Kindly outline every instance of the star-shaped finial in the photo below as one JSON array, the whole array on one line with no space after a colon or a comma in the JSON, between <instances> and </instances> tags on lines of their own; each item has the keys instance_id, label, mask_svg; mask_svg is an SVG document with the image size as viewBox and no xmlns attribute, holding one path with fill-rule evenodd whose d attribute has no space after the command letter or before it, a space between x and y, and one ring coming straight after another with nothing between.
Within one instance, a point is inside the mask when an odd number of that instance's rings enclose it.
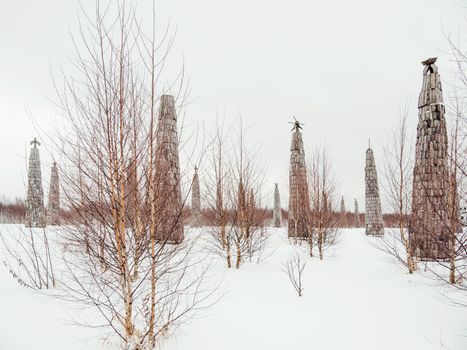
<instances>
[{"instance_id":1,"label":"star-shaped finial","mask_svg":"<svg viewBox=\"0 0 467 350\"><path fill-rule=\"evenodd\" d=\"M295 117L296 116L293 116L294 120L294 122L289 122L289 124L293 124L292 132L293 131L300 129L304 129L302 127L302 125L306 125L304 124L299 122Z\"/></svg>"}]
</instances>

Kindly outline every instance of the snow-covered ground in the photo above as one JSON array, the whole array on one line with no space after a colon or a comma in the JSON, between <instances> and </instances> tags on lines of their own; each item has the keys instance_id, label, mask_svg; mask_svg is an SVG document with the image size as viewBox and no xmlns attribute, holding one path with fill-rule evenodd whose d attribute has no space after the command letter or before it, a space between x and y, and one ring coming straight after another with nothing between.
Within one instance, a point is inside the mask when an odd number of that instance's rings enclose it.
<instances>
[{"instance_id":1,"label":"snow-covered ground","mask_svg":"<svg viewBox=\"0 0 467 350\"><path fill-rule=\"evenodd\" d=\"M362 229L342 230L340 244L321 261L316 258L307 258L304 279L304 296L298 297L283 270L283 265L296 248L288 243L285 229L273 229L270 244L275 250L272 255L259 264L246 262L239 270L227 270L222 261L216 261L212 267L222 280L221 291L226 294L219 302L188 324L184 324L175 335L165 340L161 347L166 350L294 349L359 349L404 349L419 350L440 349L467 350L467 309L450 305L443 296L443 289L421 272L410 276L400 267L390 262L385 254L371 246ZM103 331L77 326L73 321L76 310L69 309L66 303L24 288L17 284L3 266L0 270L0 350L85 350L108 349L96 335Z\"/></svg>"},{"instance_id":2,"label":"snow-covered ground","mask_svg":"<svg viewBox=\"0 0 467 350\"><path fill-rule=\"evenodd\" d=\"M0 258L2 265L0 269L0 350L57 350L61 349L72 350L99 349L97 337L94 330L77 326L73 321L76 310L71 309L69 304L44 294L19 285L11 276L3 264L4 254L0 247Z\"/></svg>"}]
</instances>

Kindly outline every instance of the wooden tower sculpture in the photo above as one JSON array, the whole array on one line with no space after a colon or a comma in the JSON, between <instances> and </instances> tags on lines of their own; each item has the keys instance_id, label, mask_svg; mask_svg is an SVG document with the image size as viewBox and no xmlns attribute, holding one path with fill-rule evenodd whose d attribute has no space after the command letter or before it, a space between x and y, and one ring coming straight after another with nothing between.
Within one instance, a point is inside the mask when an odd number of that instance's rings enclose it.
<instances>
[{"instance_id":1,"label":"wooden tower sculpture","mask_svg":"<svg viewBox=\"0 0 467 350\"><path fill-rule=\"evenodd\" d=\"M310 203L308 189L308 184L305 159L302 136L300 129L302 129L300 121L295 120L292 132L289 177L289 184L290 188L289 197L288 228L288 238L308 238L311 233L309 220L310 212Z\"/></svg>"},{"instance_id":2,"label":"wooden tower sculpture","mask_svg":"<svg viewBox=\"0 0 467 350\"><path fill-rule=\"evenodd\" d=\"M360 228L360 217L358 203L356 199L354 201L354 226L358 228L359 226Z\"/></svg>"},{"instance_id":3,"label":"wooden tower sculpture","mask_svg":"<svg viewBox=\"0 0 467 350\"><path fill-rule=\"evenodd\" d=\"M274 198L273 220L273 226L277 228L282 226L281 204L280 200L280 196L278 187L278 183L275 183Z\"/></svg>"},{"instance_id":4,"label":"wooden tower sculpture","mask_svg":"<svg viewBox=\"0 0 467 350\"><path fill-rule=\"evenodd\" d=\"M50 180L48 201L47 212L47 221L49 225L60 225L60 209L59 186L59 177L57 164L58 163L54 162L51 171L51 176Z\"/></svg>"},{"instance_id":5,"label":"wooden tower sculpture","mask_svg":"<svg viewBox=\"0 0 467 350\"><path fill-rule=\"evenodd\" d=\"M184 234L182 214L182 205L179 162L178 144L177 121L174 98L170 95L162 95L160 99L160 108L156 133L155 190L157 223L156 234L156 239L161 242L178 243L184 239Z\"/></svg>"},{"instance_id":6,"label":"wooden tower sculpture","mask_svg":"<svg viewBox=\"0 0 467 350\"><path fill-rule=\"evenodd\" d=\"M377 173L373 151L369 145L366 154L365 181L365 219L366 235L381 236L384 234L384 229L378 185Z\"/></svg>"},{"instance_id":7,"label":"wooden tower sculpture","mask_svg":"<svg viewBox=\"0 0 467 350\"><path fill-rule=\"evenodd\" d=\"M195 171L193 176L192 185L192 195L191 218L191 227L198 227L202 226L201 203L200 193L200 189L198 173L198 169L195 165Z\"/></svg>"},{"instance_id":8,"label":"wooden tower sculpture","mask_svg":"<svg viewBox=\"0 0 467 350\"><path fill-rule=\"evenodd\" d=\"M343 227L347 227L346 212L344 197L342 195L340 203L340 216L339 220L342 226Z\"/></svg>"},{"instance_id":9,"label":"wooden tower sculpture","mask_svg":"<svg viewBox=\"0 0 467 350\"><path fill-rule=\"evenodd\" d=\"M44 199L42 183L41 170L40 158L38 146L41 144L35 139L29 143L33 146L30 153L28 171L28 185L26 205L26 227L37 228L42 228L46 226L46 223L44 209Z\"/></svg>"},{"instance_id":10,"label":"wooden tower sculpture","mask_svg":"<svg viewBox=\"0 0 467 350\"><path fill-rule=\"evenodd\" d=\"M448 216L447 211L449 180L447 165L447 147L448 143L442 89L438 68L435 64L437 58L431 58L421 62L424 66L423 75L423 83L418 102L419 119L418 123L413 183L410 239L415 250L415 255L423 260L444 259L449 251L449 234L447 228Z\"/></svg>"}]
</instances>

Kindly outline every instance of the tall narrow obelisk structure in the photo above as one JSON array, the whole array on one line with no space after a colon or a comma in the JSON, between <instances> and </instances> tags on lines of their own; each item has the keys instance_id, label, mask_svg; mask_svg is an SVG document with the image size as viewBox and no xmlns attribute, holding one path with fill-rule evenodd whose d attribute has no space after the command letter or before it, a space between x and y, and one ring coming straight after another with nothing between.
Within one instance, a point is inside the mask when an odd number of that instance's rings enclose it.
<instances>
[{"instance_id":1,"label":"tall narrow obelisk structure","mask_svg":"<svg viewBox=\"0 0 467 350\"><path fill-rule=\"evenodd\" d=\"M274 198L273 220L273 226L277 228L282 226L282 217L281 208L280 195L278 185L278 183L275 183Z\"/></svg>"},{"instance_id":2,"label":"tall narrow obelisk structure","mask_svg":"<svg viewBox=\"0 0 467 350\"><path fill-rule=\"evenodd\" d=\"M192 196L191 219L191 227L198 227L202 226L201 204L200 191L199 178L198 173L198 169L195 165L195 171L193 176L192 185Z\"/></svg>"},{"instance_id":3,"label":"tall narrow obelisk structure","mask_svg":"<svg viewBox=\"0 0 467 350\"><path fill-rule=\"evenodd\" d=\"M162 242L175 243L181 242L184 238L182 214L182 205L179 162L177 120L174 97L170 95L162 95L160 99L160 107L156 134L155 173L155 188L157 224L156 231L156 239Z\"/></svg>"},{"instance_id":4,"label":"tall narrow obelisk structure","mask_svg":"<svg viewBox=\"0 0 467 350\"><path fill-rule=\"evenodd\" d=\"M415 255L424 260L442 259L446 257L449 251L449 233L447 227L448 218L447 205L448 201L449 177L447 166L447 149L448 145L442 88L438 68L435 64L437 58L430 58L423 62L423 83L418 102L418 112L419 118L418 122L412 197L411 227L410 238L415 249Z\"/></svg>"},{"instance_id":5,"label":"tall narrow obelisk structure","mask_svg":"<svg viewBox=\"0 0 467 350\"><path fill-rule=\"evenodd\" d=\"M347 227L346 212L345 204L344 199L344 198L342 195L340 203L340 216L339 220L341 224L343 227Z\"/></svg>"},{"instance_id":6,"label":"tall narrow obelisk structure","mask_svg":"<svg viewBox=\"0 0 467 350\"><path fill-rule=\"evenodd\" d=\"M354 226L358 228L359 226L360 228L360 217L358 203L356 199L355 198L354 205Z\"/></svg>"},{"instance_id":7,"label":"tall narrow obelisk structure","mask_svg":"<svg viewBox=\"0 0 467 350\"><path fill-rule=\"evenodd\" d=\"M309 220L310 206L305 158L302 136L300 129L302 128L300 122L295 121L292 131L291 150L289 176L289 184L290 188L289 197L288 228L288 238L306 238L310 236L310 225Z\"/></svg>"},{"instance_id":8,"label":"tall narrow obelisk structure","mask_svg":"<svg viewBox=\"0 0 467 350\"><path fill-rule=\"evenodd\" d=\"M369 147L366 152L365 182L365 221L366 233L367 235L382 236L384 233L384 228L381 207L378 183L376 166L373 151L369 145Z\"/></svg>"},{"instance_id":9,"label":"tall narrow obelisk structure","mask_svg":"<svg viewBox=\"0 0 467 350\"><path fill-rule=\"evenodd\" d=\"M60 211L59 185L59 177L57 164L55 161L51 169L51 174L48 200L47 213L47 221L49 225L59 225L60 223L59 211Z\"/></svg>"},{"instance_id":10,"label":"tall narrow obelisk structure","mask_svg":"<svg viewBox=\"0 0 467 350\"><path fill-rule=\"evenodd\" d=\"M41 170L40 158L38 146L41 144L35 139L29 143L33 146L30 153L28 171L28 185L26 205L26 227L38 228L42 228L46 226L44 208L44 199L42 183Z\"/></svg>"}]
</instances>

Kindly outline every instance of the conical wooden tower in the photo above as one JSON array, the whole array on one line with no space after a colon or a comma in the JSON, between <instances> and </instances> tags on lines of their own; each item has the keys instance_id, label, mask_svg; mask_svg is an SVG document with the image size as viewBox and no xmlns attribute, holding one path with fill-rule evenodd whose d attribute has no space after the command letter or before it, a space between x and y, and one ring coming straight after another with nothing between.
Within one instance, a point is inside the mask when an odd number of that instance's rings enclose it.
<instances>
[{"instance_id":1,"label":"conical wooden tower","mask_svg":"<svg viewBox=\"0 0 467 350\"><path fill-rule=\"evenodd\" d=\"M360 228L360 217L358 203L356 199L354 201L354 226L358 228L359 226Z\"/></svg>"},{"instance_id":2,"label":"conical wooden tower","mask_svg":"<svg viewBox=\"0 0 467 350\"><path fill-rule=\"evenodd\" d=\"M289 179L289 184L290 188L289 197L288 228L288 237L297 238L307 238L311 234L309 221L310 207L308 188L307 173L306 169L305 156L303 145L302 135L300 131L302 125L297 121L295 121L292 134Z\"/></svg>"},{"instance_id":3,"label":"conical wooden tower","mask_svg":"<svg viewBox=\"0 0 467 350\"><path fill-rule=\"evenodd\" d=\"M44 209L44 197L42 184L41 169L39 150L40 142L35 138L29 143L33 146L30 153L28 171L28 187L26 205L26 227L38 228L42 228L46 226L46 223Z\"/></svg>"},{"instance_id":4,"label":"conical wooden tower","mask_svg":"<svg viewBox=\"0 0 467 350\"><path fill-rule=\"evenodd\" d=\"M202 226L201 205L200 189L198 171L197 167L195 167L195 171L193 176L192 185L192 196L191 219L191 227L198 227Z\"/></svg>"},{"instance_id":5,"label":"conical wooden tower","mask_svg":"<svg viewBox=\"0 0 467 350\"><path fill-rule=\"evenodd\" d=\"M184 235L182 215L182 205L180 175L178 145L177 120L174 97L170 95L161 95L160 108L156 135L155 190L157 223L156 234L156 239L163 242L178 243L184 239Z\"/></svg>"},{"instance_id":6,"label":"conical wooden tower","mask_svg":"<svg viewBox=\"0 0 467 350\"><path fill-rule=\"evenodd\" d=\"M59 177L57 164L58 163L54 162L51 171L51 177L50 182L48 202L47 211L47 221L49 225L56 225L60 224L60 220L59 213L60 209L59 186Z\"/></svg>"},{"instance_id":7,"label":"conical wooden tower","mask_svg":"<svg viewBox=\"0 0 467 350\"><path fill-rule=\"evenodd\" d=\"M339 220L342 227L347 227L347 224L346 211L344 198L342 195L340 203L340 215Z\"/></svg>"},{"instance_id":8,"label":"conical wooden tower","mask_svg":"<svg viewBox=\"0 0 467 350\"><path fill-rule=\"evenodd\" d=\"M435 64L437 58L432 58L422 62L424 66L423 75L423 83L418 102L419 118L418 122L412 196L411 235L412 244L415 248L415 254L421 259L425 260L442 259L446 257L449 251L449 233L447 227L448 218L447 209L449 182L449 176L447 166L447 147L448 143L442 89L438 68Z\"/></svg>"},{"instance_id":9,"label":"conical wooden tower","mask_svg":"<svg viewBox=\"0 0 467 350\"><path fill-rule=\"evenodd\" d=\"M282 225L282 220L281 207L280 196L279 192L278 183L275 183L274 198L273 220L273 226L276 227L281 227Z\"/></svg>"},{"instance_id":10,"label":"conical wooden tower","mask_svg":"<svg viewBox=\"0 0 467 350\"><path fill-rule=\"evenodd\" d=\"M370 146L366 152L365 182L365 221L366 233L367 235L382 236L384 233L383 221L378 184L377 173L373 151Z\"/></svg>"}]
</instances>

